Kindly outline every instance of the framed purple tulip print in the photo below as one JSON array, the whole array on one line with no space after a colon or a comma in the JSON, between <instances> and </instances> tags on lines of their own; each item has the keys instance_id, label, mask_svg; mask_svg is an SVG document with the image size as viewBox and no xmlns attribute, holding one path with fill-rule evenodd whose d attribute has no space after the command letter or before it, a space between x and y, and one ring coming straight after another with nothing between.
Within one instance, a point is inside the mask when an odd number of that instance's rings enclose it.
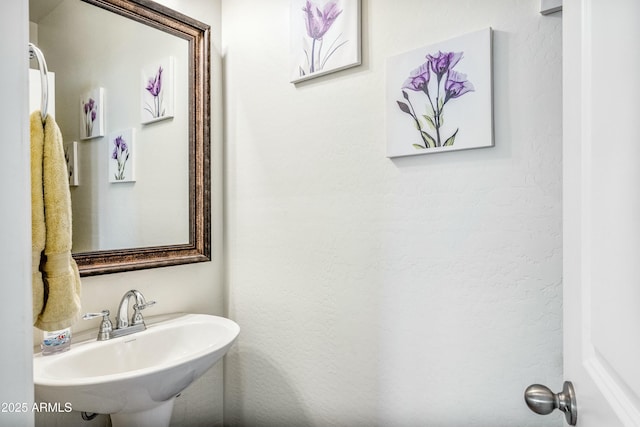
<instances>
[{"instance_id":1,"label":"framed purple tulip print","mask_svg":"<svg viewBox=\"0 0 640 427\"><path fill-rule=\"evenodd\" d=\"M104 136L104 88L96 88L89 91L82 96L80 100L80 131L79 135L81 140L86 140Z\"/></svg>"},{"instance_id":2,"label":"framed purple tulip print","mask_svg":"<svg viewBox=\"0 0 640 427\"><path fill-rule=\"evenodd\" d=\"M407 156L493 146L492 69L492 30L488 28L483 30L420 48L389 58L386 65L386 105L387 157Z\"/></svg>"},{"instance_id":3,"label":"framed purple tulip print","mask_svg":"<svg viewBox=\"0 0 640 427\"><path fill-rule=\"evenodd\" d=\"M360 19L361 9L360 0L291 0L290 7L290 30L291 82L295 83L361 64Z\"/></svg>"},{"instance_id":4,"label":"framed purple tulip print","mask_svg":"<svg viewBox=\"0 0 640 427\"><path fill-rule=\"evenodd\" d=\"M77 141L72 141L70 142L65 142L63 145L64 152L68 175L69 181L69 186L79 186L78 173L77 150Z\"/></svg>"},{"instance_id":5,"label":"framed purple tulip print","mask_svg":"<svg viewBox=\"0 0 640 427\"><path fill-rule=\"evenodd\" d=\"M141 123L145 124L167 119L174 117L174 58L170 56L157 61L142 68L141 75Z\"/></svg>"},{"instance_id":6,"label":"framed purple tulip print","mask_svg":"<svg viewBox=\"0 0 640 427\"><path fill-rule=\"evenodd\" d=\"M134 169L134 129L130 128L122 131L115 132L110 134L108 140L107 154L109 161L109 165L108 169L109 177L109 182L114 183L135 182Z\"/></svg>"}]
</instances>

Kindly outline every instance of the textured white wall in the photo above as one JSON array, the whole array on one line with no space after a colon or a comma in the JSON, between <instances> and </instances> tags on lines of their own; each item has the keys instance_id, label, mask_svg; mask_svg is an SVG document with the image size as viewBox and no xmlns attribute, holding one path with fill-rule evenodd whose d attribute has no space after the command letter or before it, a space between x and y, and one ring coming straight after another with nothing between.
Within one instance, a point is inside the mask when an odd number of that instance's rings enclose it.
<instances>
[{"instance_id":1,"label":"textured white wall","mask_svg":"<svg viewBox=\"0 0 640 427\"><path fill-rule=\"evenodd\" d=\"M243 329L225 364L225 420L229 426L494 426L561 426L561 413L542 418L528 411L522 397L525 386L538 381L559 389L561 379L561 16L541 17L538 0L403 0L363 0L363 66L296 85L289 84L288 0L235 0L222 3L225 123L228 313ZM384 63L389 56L490 26L494 29L495 148L390 160L385 157L384 98Z\"/></svg>"},{"instance_id":2,"label":"textured white wall","mask_svg":"<svg viewBox=\"0 0 640 427\"><path fill-rule=\"evenodd\" d=\"M4 384L0 387L0 403L24 403L30 406L33 401L31 343L31 224L29 178L30 150L28 116L28 8L26 2L3 2L0 6L0 37L4 42L0 44L0 91L2 98L0 105L0 127L2 131L0 146L6 160L0 169L2 210L0 208L0 284L0 299L3 303L0 312L0 322L3 326L3 348L0 352L0 376ZM35 425L32 412L7 411L0 411L0 427L26 427Z\"/></svg>"}]
</instances>

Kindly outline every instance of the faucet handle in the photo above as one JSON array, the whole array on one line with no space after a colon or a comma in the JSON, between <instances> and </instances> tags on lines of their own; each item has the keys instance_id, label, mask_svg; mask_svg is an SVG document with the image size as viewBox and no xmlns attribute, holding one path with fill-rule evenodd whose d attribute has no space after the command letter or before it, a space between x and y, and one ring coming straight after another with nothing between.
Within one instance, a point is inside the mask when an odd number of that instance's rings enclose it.
<instances>
[{"instance_id":1,"label":"faucet handle","mask_svg":"<svg viewBox=\"0 0 640 427\"><path fill-rule=\"evenodd\" d=\"M87 313L82 316L83 320L89 320L102 316L107 319L110 314L110 310L103 310L102 312L96 313Z\"/></svg>"},{"instance_id":2,"label":"faucet handle","mask_svg":"<svg viewBox=\"0 0 640 427\"><path fill-rule=\"evenodd\" d=\"M101 341L110 339L113 328L112 323L109 317L110 313L109 310L103 310L102 312L96 313L88 313L84 314L82 318L85 320L90 320L102 316L103 318L99 329L97 341Z\"/></svg>"},{"instance_id":3,"label":"faucet handle","mask_svg":"<svg viewBox=\"0 0 640 427\"><path fill-rule=\"evenodd\" d=\"M144 303L140 304L134 304L133 309L134 307L134 313L132 317L132 321L131 323L133 327L133 325L144 324L144 320L141 311L148 307L152 306L157 302L153 301L145 301Z\"/></svg>"},{"instance_id":4,"label":"faucet handle","mask_svg":"<svg viewBox=\"0 0 640 427\"><path fill-rule=\"evenodd\" d=\"M147 308L156 304L156 301L145 301L144 303L140 304L134 304L133 308L137 311L143 310Z\"/></svg>"}]
</instances>

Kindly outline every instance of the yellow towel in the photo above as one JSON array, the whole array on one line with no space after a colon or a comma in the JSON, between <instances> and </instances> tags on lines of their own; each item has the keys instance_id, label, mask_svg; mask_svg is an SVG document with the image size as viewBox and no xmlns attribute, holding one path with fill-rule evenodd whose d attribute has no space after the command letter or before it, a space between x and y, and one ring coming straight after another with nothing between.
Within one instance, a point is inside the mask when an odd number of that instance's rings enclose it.
<instances>
[{"instance_id":1,"label":"yellow towel","mask_svg":"<svg viewBox=\"0 0 640 427\"><path fill-rule=\"evenodd\" d=\"M44 303L44 285L42 275L39 269L42 254L44 250L46 236L45 231L44 208L44 201L42 179L43 146L44 142L44 130L41 118L41 113L37 111L31 114L30 121L31 157L31 188L32 220L32 277L33 299L33 323L35 324L42 310Z\"/></svg>"},{"instance_id":2,"label":"yellow towel","mask_svg":"<svg viewBox=\"0 0 640 427\"><path fill-rule=\"evenodd\" d=\"M66 163L60 130L52 117L48 115L45 123L42 162L42 183L44 198L44 219L46 234L43 259L40 270L43 274L44 282L44 291L43 306L34 325L42 330L54 330L69 327L79 319L81 306L80 301L80 279L77 266L71 255L72 237L71 204ZM32 133L35 125L32 115ZM34 235L37 227L34 226ZM34 289L34 295L38 292Z\"/></svg>"}]
</instances>

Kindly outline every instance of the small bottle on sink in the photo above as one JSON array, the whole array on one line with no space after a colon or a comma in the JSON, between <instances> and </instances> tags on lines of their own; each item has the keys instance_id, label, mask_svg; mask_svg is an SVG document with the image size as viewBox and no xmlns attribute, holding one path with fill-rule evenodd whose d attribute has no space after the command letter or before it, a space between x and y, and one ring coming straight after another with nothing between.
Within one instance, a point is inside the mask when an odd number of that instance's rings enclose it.
<instances>
[{"instance_id":1,"label":"small bottle on sink","mask_svg":"<svg viewBox=\"0 0 640 427\"><path fill-rule=\"evenodd\" d=\"M43 331L43 341L41 345L42 353L43 356L60 353L69 350L71 342L71 329L69 328L53 331Z\"/></svg>"}]
</instances>

